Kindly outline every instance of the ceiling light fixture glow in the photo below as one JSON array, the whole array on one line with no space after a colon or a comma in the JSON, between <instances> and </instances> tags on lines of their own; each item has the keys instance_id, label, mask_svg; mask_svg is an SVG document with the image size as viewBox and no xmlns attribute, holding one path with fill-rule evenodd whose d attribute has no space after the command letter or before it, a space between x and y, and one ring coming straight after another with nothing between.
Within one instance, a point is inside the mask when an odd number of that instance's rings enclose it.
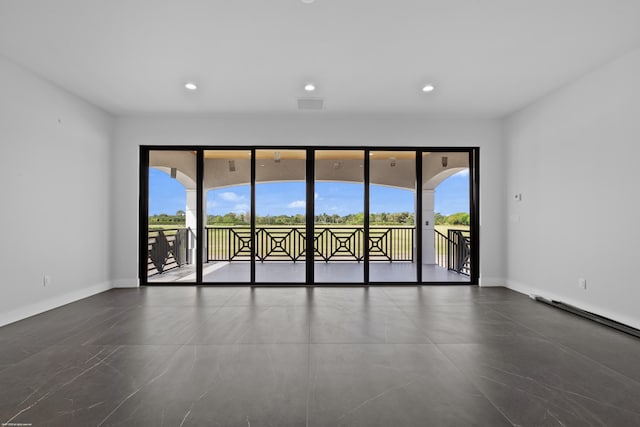
<instances>
[{"instance_id":1,"label":"ceiling light fixture glow","mask_svg":"<svg viewBox=\"0 0 640 427\"><path fill-rule=\"evenodd\" d=\"M427 85L423 86L422 91L426 93L431 92L435 90L435 86L432 84L425 84Z\"/></svg>"},{"instance_id":2,"label":"ceiling light fixture glow","mask_svg":"<svg viewBox=\"0 0 640 427\"><path fill-rule=\"evenodd\" d=\"M316 88L314 84L310 83L306 83L304 87L304 90L308 92L312 92L315 91Z\"/></svg>"},{"instance_id":3,"label":"ceiling light fixture glow","mask_svg":"<svg viewBox=\"0 0 640 427\"><path fill-rule=\"evenodd\" d=\"M198 86L195 83L191 82L186 82L184 85L185 89L192 91L193 91L197 90Z\"/></svg>"}]
</instances>

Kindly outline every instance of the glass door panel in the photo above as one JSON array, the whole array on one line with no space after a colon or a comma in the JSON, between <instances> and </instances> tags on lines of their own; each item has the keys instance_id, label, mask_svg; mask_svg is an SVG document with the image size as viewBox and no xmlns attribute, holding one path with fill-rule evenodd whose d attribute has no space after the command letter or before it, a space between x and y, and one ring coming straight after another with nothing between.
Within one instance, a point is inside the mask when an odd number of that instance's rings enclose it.
<instances>
[{"instance_id":1,"label":"glass door panel","mask_svg":"<svg viewBox=\"0 0 640 427\"><path fill-rule=\"evenodd\" d=\"M149 154L148 181L148 192L147 267L146 274L148 283L164 283L168 282L185 283L196 283L195 265L198 230L196 212L196 173L197 157L195 151L179 150L150 150Z\"/></svg>"},{"instance_id":2,"label":"glass door panel","mask_svg":"<svg viewBox=\"0 0 640 427\"><path fill-rule=\"evenodd\" d=\"M469 152L423 152L422 199L423 241L422 278L423 282L470 282L471 252L472 241L470 230L470 205Z\"/></svg>"},{"instance_id":3,"label":"glass door panel","mask_svg":"<svg viewBox=\"0 0 640 427\"><path fill-rule=\"evenodd\" d=\"M416 174L415 167L416 153L412 151L370 151L370 172L369 245L370 282L415 282L417 278L415 217L416 195Z\"/></svg>"},{"instance_id":4,"label":"glass door panel","mask_svg":"<svg viewBox=\"0 0 640 427\"><path fill-rule=\"evenodd\" d=\"M204 150L204 173L203 188L206 224L204 228L205 232L205 240L203 272L203 283L220 283L251 282L251 259L252 249L251 226L251 150Z\"/></svg>"},{"instance_id":5,"label":"glass door panel","mask_svg":"<svg viewBox=\"0 0 640 427\"><path fill-rule=\"evenodd\" d=\"M306 278L306 169L306 150L261 149L256 151L256 185L255 189L256 223L256 282L267 283L304 283Z\"/></svg>"},{"instance_id":6,"label":"glass door panel","mask_svg":"<svg viewBox=\"0 0 640 427\"><path fill-rule=\"evenodd\" d=\"M314 240L314 267L315 283L362 283L364 279L364 167L364 150L315 150Z\"/></svg>"}]
</instances>

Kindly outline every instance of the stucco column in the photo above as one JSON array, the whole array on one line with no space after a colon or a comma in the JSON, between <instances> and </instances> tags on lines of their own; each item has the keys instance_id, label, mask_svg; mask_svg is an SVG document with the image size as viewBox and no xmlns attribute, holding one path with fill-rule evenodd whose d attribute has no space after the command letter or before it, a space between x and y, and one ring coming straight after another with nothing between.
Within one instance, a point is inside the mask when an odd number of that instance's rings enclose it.
<instances>
[{"instance_id":1,"label":"stucco column","mask_svg":"<svg viewBox=\"0 0 640 427\"><path fill-rule=\"evenodd\" d=\"M431 189L427 189L422 191L422 240L423 264L435 264L436 262L435 252L434 219L434 200L435 190Z\"/></svg>"},{"instance_id":2,"label":"stucco column","mask_svg":"<svg viewBox=\"0 0 640 427\"><path fill-rule=\"evenodd\" d=\"M190 249L189 254L189 260L193 263L196 258L196 237L198 233L197 224L197 193L196 189L186 189L186 208L185 213L186 227L191 229L191 232L189 236L189 245Z\"/></svg>"}]
</instances>

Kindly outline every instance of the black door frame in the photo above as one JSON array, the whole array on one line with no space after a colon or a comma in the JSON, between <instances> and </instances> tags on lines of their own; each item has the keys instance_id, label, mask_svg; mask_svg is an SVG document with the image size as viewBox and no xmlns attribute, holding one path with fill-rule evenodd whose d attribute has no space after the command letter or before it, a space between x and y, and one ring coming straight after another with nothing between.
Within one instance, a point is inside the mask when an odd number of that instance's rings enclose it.
<instances>
[{"instance_id":1,"label":"black door frame","mask_svg":"<svg viewBox=\"0 0 640 427\"><path fill-rule=\"evenodd\" d=\"M284 146L280 145L240 146L149 145L140 145L139 198L138 273L140 286L316 286L367 286L478 285L479 279L480 236L479 229L479 151L479 147L395 147L351 146L347 147L321 146ZM306 248L314 248L314 221L309 219L314 217L315 173L315 150L364 150L364 242L368 242L369 226L370 151L414 151L416 155L416 211L414 215L416 246L416 281L395 282L371 282L369 275L369 258L368 243L364 244L364 271L362 283L322 283L314 281L314 257L306 257L305 282L291 283L277 283L257 282L255 276L255 203L256 169L255 152L261 149L306 150ZM192 151L196 152L197 174L197 220L198 228L196 254L196 281L187 283L165 282L147 282L148 244L148 207L149 155L150 151ZM204 153L208 150L226 150L251 151L251 260L250 282L224 283L203 283L204 243L203 234L205 226L203 204ZM445 152L467 152L469 156L469 195L471 250L470 280L466 282L423 281L422 267L422 156L426 152L432 153Z\"/></svg>"}]
</instances>

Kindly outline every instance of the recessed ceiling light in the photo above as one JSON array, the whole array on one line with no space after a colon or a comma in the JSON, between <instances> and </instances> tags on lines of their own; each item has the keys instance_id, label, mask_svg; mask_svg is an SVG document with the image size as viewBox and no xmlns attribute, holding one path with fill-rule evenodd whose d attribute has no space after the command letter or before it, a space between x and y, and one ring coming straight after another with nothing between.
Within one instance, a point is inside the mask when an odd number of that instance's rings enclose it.
<instances>
[{"instance_id":1,"label":"recessed ceiling light","mask_svg":"<svg viewBox=\"0 0 640 427\"><path fill-rule=\"evenodd\" d=\"M426 93L429 92L431 92L435 90L435 86L432 84L425 84L427 85L423 86L422 91Z\"/></svg>"},{"instance_id":2,"label":"recessed ceiling light","mask_svg":"<svg viewBox=\"0 0 640 427\"><path fill-rule=\"evenodd\" d=\"M313 3L316 0L301 0L302 3L309 4Z\"/></svg>"},{"instance_id":3,"label":"recessed ceiling light","mask_svg":"<svg viewBox=\"0 0 640 427\"><path fill-rule=\"evenodd\" d=\"M198 88L196 84L192 82L186 82L184 85L185 89L192 91L194 91Z\"/></svg>"},{"instance_id":4,"label":"recessed ceiling light","mask_svg":"<svg viewBox=\"0 0 640 427\"><path fill-rule=\"evenodd\" d=\"M316 88L314 84L310 83L306 83L304 87L304 90L308 92L312 92L315 91Z\"/></svg>"}]
</instances>

